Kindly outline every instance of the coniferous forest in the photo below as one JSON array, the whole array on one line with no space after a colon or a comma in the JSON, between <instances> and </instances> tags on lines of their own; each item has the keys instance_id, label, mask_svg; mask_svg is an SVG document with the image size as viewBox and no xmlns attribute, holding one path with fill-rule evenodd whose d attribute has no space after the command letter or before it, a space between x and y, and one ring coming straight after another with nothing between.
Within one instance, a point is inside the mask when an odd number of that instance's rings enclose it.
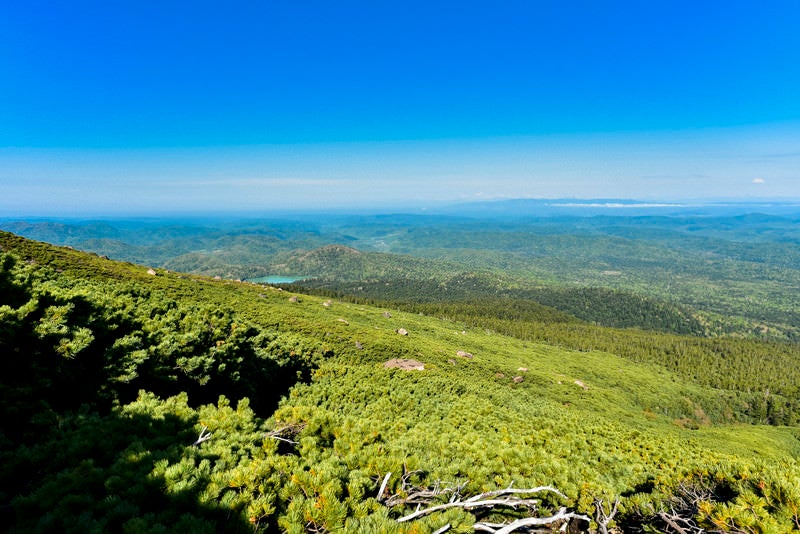
<instances>
[{"instance_id":1,"label":"coniferous forest","mask_svg":"<svg viewBox=\"0 0 800 534\"><path fill-rule=\"evenodd\" d=\"M464 219L340 218L316 226L309 221L215 227L40 223L2 226L61 247L0 231L0 411L0 505L4 529L13 532L536 532L787 532L800 530L800 321L797 316L798 263L796 221L779 217L639 219L635 218L476 222ZM254 281L269 275L292 275L295 283L275 285Z\"/></svg>"}]
</instances>

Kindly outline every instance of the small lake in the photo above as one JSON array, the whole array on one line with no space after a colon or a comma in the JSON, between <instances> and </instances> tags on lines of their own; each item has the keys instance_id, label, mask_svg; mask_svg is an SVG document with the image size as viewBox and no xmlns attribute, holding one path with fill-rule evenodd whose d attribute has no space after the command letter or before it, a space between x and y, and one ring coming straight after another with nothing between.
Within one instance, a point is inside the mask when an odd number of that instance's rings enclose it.
<instances>
[{"instance_id":1,"label":"small lake","mask_svg":"<svg viewBox=\"0 0 800 534\"><path fill-rule=\"evenodd\" d=\"M288 284L308 278L303 276L285 276L271 275L273 276L268 276L248 279L247 281L256 283L271 284Z\"/></svg>"}]
</instances>

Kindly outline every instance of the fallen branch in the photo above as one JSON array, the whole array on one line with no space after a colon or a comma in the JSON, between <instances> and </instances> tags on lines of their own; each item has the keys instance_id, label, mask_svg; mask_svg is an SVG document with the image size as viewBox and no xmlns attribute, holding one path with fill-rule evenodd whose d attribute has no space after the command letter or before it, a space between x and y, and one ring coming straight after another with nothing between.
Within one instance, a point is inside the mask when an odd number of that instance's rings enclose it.
<instances>
[{"instance_id":1,"label":"fallen branch","mask_svg":"<svg viewBox=\"0 0 800 534\"><path fill-rule=\"evenodd\" d=\"M675 534L689 534L689 531L683 528L676 522L682 519L676 516L672 516L664 512L662 512L657 514L660 519L670 528L674 529Z\"/></svg>"},{"instance_id":2,"label":"fallen branch","mask_svg":"<svg viewBox=\"0 0 800 534\"><path fill-rule=\"evenodd\" d=\"M493 508L499 506L514 508L523 507L535 510L540 501L539 499L520 499L516 495L541 493L546 491L554 493L561 497L566 498L561 492L549 486L526 489L515 489L510 486L508 488L481 493L465 500L451 500L450 502L419 510L398 519L397 522L406 522L431 513L451 508L462 508L467 510L477 508ZM493 498L507 495L503 498Z\"/></svg>"},{"instance_id":3,"label":"fallen branch","mask_svg":"<svg viewBox=\"0 0 800 534\"><path fill-rule=\"evenodd\" d=\"M427 487L415 486L409 483L411 477L421 471L410 471L402 476L400 482L400 490L386 499L386 506L391 508L398 506L404 506L410 504L429 504L442 495L451 494L450 503L460 499L460 492L466 487L466 483L442 487L440 481L436 481L433 486Z\"/></svg>"},{"instance_id":4,"label":"fallen branch","mask_svg":"<svg viewBox=\"0 0 800 534\"><path fill-rule=\"evenodd\" d=\"M588 523L591 519L587 516L571 512L567 512L567 509L562 507L556 514L548 517L531 517L519 519L495 529L499 525L487 523L477 523L474 525L475 531L480 530L496 534L509 534L520 529L535 526L548 526L562 521L567 522L573 519L579 519Z\"/></svg>"},{"instance_id":5,"label":"fallen branch","mask_svg":"<svg viewBox=\"0 0 800 534\"><path fill-rule=\"evenodd\" d=\"M478 500L485 497L496 496L508 494L521 494L540 493L546 491L554 493L563 499L567 499L567 497L557 489L550 486L543 486L527 489L518 489L512 488L513 482L508 488L486 492L467 499L468 502Z\"/></svg>"}]
</instances>

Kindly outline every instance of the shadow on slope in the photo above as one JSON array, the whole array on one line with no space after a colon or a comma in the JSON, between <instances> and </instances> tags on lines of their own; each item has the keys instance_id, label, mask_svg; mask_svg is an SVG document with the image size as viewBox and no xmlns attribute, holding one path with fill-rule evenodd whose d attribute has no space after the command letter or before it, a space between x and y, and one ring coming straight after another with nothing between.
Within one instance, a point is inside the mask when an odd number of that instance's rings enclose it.
<instances>
[{"instance_id":1,"label":"shadow on slope","mask_svg":"<svg viewBox=\"0 0 800 534\"><path fill-rule=\"evenodd\" d=\"M241 459L239 455L219 454L220 447L208 448L206 442L195 447L201 413L188 407L185 395L162 400L150 394L142 394L138 400L105 416L84 412L63 414L55 424L46 428L35 445L2 451L3 508L14 513L3 522L19 532L251 532L254 526L246 517L245 504L224 481L226 471ZM212 438L224 443L228 450L248 451L260 446L260 436L251 411L230 409L222 403L218 408L208 407L203 415L211 414Z\"/></svg>"}]
</instances>

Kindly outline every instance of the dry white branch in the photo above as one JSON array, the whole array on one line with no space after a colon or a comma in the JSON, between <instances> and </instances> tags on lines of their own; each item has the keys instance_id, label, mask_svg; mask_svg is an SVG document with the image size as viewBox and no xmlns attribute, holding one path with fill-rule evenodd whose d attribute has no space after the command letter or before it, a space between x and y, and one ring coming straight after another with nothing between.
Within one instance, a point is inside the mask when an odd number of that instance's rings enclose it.
<instances>
[{"instance_id":1,"label":"dry white branch","mask_svg":"<svg viewBox=\"0 0 800 534\"><path fill-rule=\"evenodd\" d=\"M212 434L213 433L209 432L207 426L203 426L197 440L191 445L193 446L197 446L211 438Z\"/></svg>"},{"instance_id":2,"label":"dry white branch","mask_svg":"<svg viewBox=\"0 0 800 534\"><path fill-rule=\"evenodd\" d=\"M442 534L451 528L451 524L449 522L442 527L433 532L432 534Z\"/></svg>"},{"instance_id":3,"label":"dry white branch","mask_svg":"<svg viewBox=\"0 0 800 534\"><path fill-rule=\"evenodd\" d=\"M385 503L387 507L403 506L410 504L429 504L442 495L451 494L450 503L460 499L460 493L466 486L467 482L453 486L442 486L441 481L436 481L433 486L426 487L416 486L409 483L411 477L421 471L411 471L403 475L400 480L400 491L388 497Z\"/></svg>"},{"instance_id":4,"label":"dry white branch","mask_svg":"<svg viewBox=\"0 0 800 534\"><path fill-rule=\"evenodd\" d=\"M527 489L516 489L512 488L513 483L507 488L483 493L472 497L466 500L466 503L488 497L490 497L511 494L523 494L540 493L546 491L554 493L563 499L567 499L567 497L557 489L550 486L543 486Z\"/></svg>"},{"instance_id":5,"label":"dry white branch","mask_svg":"<svg viewBox=\"0 0 800 534\"><path fill-rule=\"evenodd\" d=\"M619 498L616 498L609 513L606 513L604 508L602 499L596 499L594 502L596 510L595 519L598 525L599 531L602 534L608 534L608 525L613 519L617 513L620 502Z\"/></svg>"},{"instance_id":6,"label":"dry white branch","mask_svg":"<svg viewBox=\"0 0 800 534\"><path fill-rule=\"evenodd\" d=\"M266 438L267 437L285 442L290 444L297 445L299 442L287 439L288 438L279 437L281 436L267 434Z\"/></svg>"},{"instance_id":7,"label":"dry white branch","mask_svg":"<svg viewBox=\"0 0 800 534\"><path fill-rule=\"evenodd\" d=\"M535 526L548 526L558 522L567 521L574 519L580 519L587 522L590 520L588 516L571 512L567 512L567 509L562 507L556 514L548 517L531 517L519 519L512 522L499 528L493 529L499 525L487 523L476 523L474 526L475 530L480 530L496 534L509 534L520 529Z\"/></svg>"},{"instance_id":8,"label":"dry white branch","mask_svg":"<svg viewBox=\"0 0 800 534\"><path fill-rule=\"evenodd\" d=\"M671 528L674 529L676 534L689 534L689 531L683 528L676 522L682 519L681 518L667 514L667 513L662 512L657 514L659 518Z\"/></svg>"},{"instance_id":9,"label":"dry white branch","mask_svg":"<svg viewBox=\"0 0 800 534\"><path fill-rule=\"evenodd\" d=\"M476 508L493 508L499 506L514 508L521 507L535 509L540 501L536 499L520 499L515 495L533 494L547 491L555 493L561 497L566 499L561 492L549 486L526 489L515 489L510 486L508 488L486 492L469 498L465 500L452 500L446 503L419 510L398 519L397 522L406 522L431 513L451 508L471 509ZM506 495L506 497L493 499L490 497L498 497ZM430 492L435 495L436 491Z\"/></svg>"},{"instance_id":10,"label":"dry white branch","mask_svg":"<svg viewBox=\"0 0 800 534\"><path fill-rule=\"evenodd\" d=\"M474 531L481 531L485 532L494 533L499 529L504 527L507 524L500 523L496 523L478 522L473 525Z\"/></svg>"},{"instance_id":11,"label":"dry white branch","mask_svg":"<svg viewBox=\"0 0 800 534\"><path fill-rule=\"evenodd\" d=\"M376 498L379 503L383 498L383 495L390 478L391 474L391 472L387 472L383 480L377 495Z\"/></svg>"},{"instance_id":12,"label":"dry white branch","mask_svg":"<svg viewBox=\"0 0 800 534\"><path fill-rule=\"evenodd\" d=\"M264 436L295 445L300 443L289 438L295 438L302 430L306 426L303 424L290 424L271 431L265 434Z\"/></svg>"}]
</instances>

